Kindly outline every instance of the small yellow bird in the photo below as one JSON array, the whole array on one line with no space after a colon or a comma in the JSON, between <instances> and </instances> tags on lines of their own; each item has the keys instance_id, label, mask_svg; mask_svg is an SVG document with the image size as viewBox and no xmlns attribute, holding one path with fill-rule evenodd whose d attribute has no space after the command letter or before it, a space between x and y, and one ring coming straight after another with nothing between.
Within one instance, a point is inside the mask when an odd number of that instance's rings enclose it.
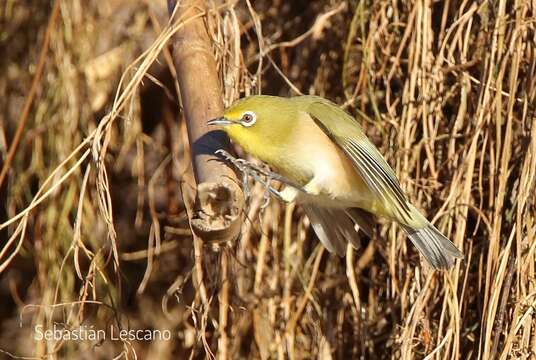
<instances>
[{"instance_id":1,"label":"small yellow bird","mask_svg":"<svg viewBox=\"0 0 536 360\"><path fill-rule=\"evenodd\" d=\"M288 98L260 95L242 98L225 110L224 116L209 121L209 125L221 125L230 138L247 152L265 163L295 186L287 186L277 195L287 202L296 202L303 207L318 237L328 250L343 256L348 243L356 246L354 223L370 235L374 219L371 214L381 216L397 222L406 232L413 243L432 266L439 269L446 269L452 266L455 258L463 258L463 254L410 203L400 186L394 172L374 145L368 140L361 127L352 117L334 103L318 96L300 96Z\"/></svg>"}]
</instances>

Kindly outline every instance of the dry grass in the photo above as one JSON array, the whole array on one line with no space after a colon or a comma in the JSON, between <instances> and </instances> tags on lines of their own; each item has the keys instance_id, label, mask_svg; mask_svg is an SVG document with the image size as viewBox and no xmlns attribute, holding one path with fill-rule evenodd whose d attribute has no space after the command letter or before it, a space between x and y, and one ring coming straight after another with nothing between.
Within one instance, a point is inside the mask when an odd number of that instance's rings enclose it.
<instances>
[{"instance_id":1,"label":"dry grass","mask_svg":"<svg viewBox=\"0 0 536 360\"><path fill-rule=\"evenodd\" d=\"M463 250L467 258L448 273L432 272L397 228L384 223L378 242L362 238L363 247L342 259L327 253L317 241L299 207L272 202L264 209L263 188L252 183L241 239L227 247L208 246L195 252L203 252L205 268L195 268L193 244L186 216L192 204L193 186L185 127L180 115L167 41L181 25L178 18L168 24L166 7L119 0L108 2L61 1L59 16L51 30L45 66L18 146L1 189L0 236L0 355L57 358L193 358L356 358L499 359L536 358L536 226L535 222L536 120L535 2L527 1L344 1L287 2L275 1L212 3L209 20L226 103L250 93L276 94L314 93L334 100L360 118L368 133L395 169L408 195ZM0 165L4 167L27 98L52 7L46 3L28 6L9 0L0 6L0 69ZM62 341L34 341L34 326L45 328L91 326L97 329L171 329L174 341Z\"/></svg>"}]
</instances>

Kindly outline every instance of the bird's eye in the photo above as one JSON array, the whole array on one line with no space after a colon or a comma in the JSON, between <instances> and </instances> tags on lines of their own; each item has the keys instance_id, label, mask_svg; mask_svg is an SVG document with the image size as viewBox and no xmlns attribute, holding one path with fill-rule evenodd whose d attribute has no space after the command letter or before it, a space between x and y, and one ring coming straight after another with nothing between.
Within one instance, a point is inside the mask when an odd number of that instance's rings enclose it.
<instances>
[{"instance_id":1,"label":"bird's eye","mask_svg":"<svg viewBox=\"0 0 536 360\"><path fill-rule=\"evenodd\" d=\"M256 117L255 113L251 112L247 111L249 112L246 112L242 115L241 124L244 126L248 127L253 125L256 121Z\"/></svg>"}]
</instances>

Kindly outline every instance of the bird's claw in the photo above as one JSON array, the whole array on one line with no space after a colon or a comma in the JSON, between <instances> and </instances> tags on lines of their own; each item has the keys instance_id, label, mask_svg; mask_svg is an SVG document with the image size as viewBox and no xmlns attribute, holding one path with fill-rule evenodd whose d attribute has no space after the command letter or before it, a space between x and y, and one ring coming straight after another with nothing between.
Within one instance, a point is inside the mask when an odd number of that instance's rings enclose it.
<instances>
[{"instance_id":1,"label":"bird's claw","mask_svg":"<svg viewBox=\"0 0 536 360\"><path fill-rule=\"evenodd\" d=\"M285 185L293 187L303 192L303 189L284 177L274 172L263 168L244 159L236 158L226 151L222 149L218 149L215 154L220 155L226 160L233 164L242 174L242 186L247 199L250 195L248 183L248 179L250 176L256 181L260 183L265 189L264 197L265 201L261 207L264 208L268 206L271 194L280 200L285 201L280 191L276 190L270 183L274 180L285 184Z\"/></svg>"}]
</instances>

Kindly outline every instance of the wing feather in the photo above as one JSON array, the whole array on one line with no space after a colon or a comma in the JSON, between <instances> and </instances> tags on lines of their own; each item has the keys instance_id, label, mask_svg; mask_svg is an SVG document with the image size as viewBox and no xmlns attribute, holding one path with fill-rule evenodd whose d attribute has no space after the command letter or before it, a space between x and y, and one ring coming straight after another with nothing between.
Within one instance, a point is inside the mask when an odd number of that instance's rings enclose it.
<instances>
[{"instance_id":1,"label":"wing feather","mask_svg":"<svg viewBox=\"0 0 536 360\"><path fill-rule=\"evenodd\" d=\"M372 143L367 139L358 123L349 115L339 108L328 103L324 99L320 99L311 103L307 110L315 122L345 153L352 161L356 169L370 189L381 199L392 207L403 222L411 222L412 212L408 201L393 170Z\"/></svg>"}]
</instances>

